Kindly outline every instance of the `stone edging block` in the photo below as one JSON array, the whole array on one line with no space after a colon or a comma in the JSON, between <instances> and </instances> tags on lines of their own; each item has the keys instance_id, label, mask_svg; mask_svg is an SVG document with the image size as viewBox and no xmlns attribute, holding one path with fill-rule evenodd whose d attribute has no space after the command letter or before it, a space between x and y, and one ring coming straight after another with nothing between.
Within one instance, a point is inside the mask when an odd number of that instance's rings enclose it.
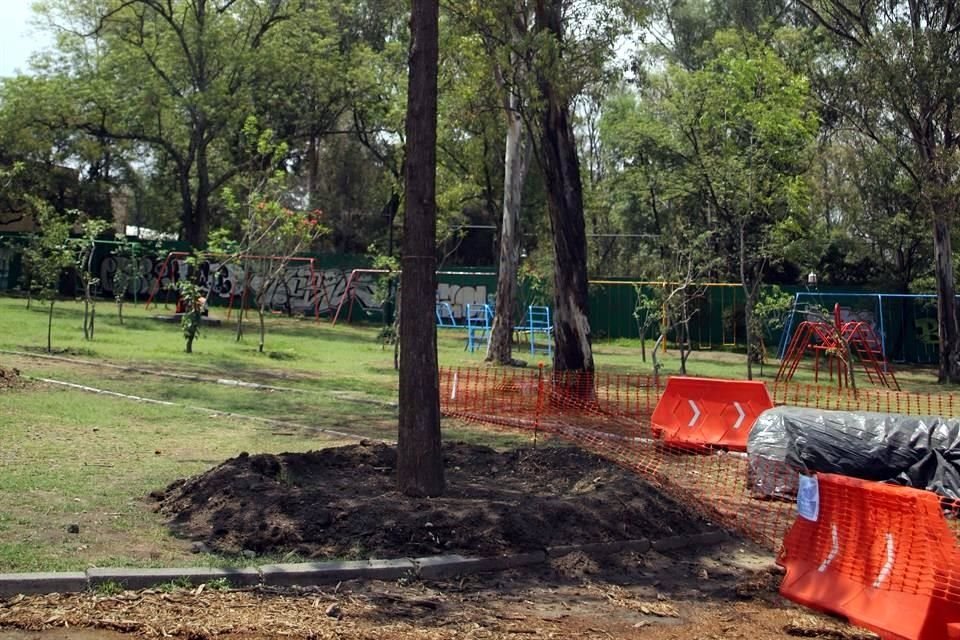
<instances>
[{"instance_id":1,"label":"stone edging block","mask_svg":"<svg viewBox=\"0 0 960 640\"><path fill-rule=\"evenodd\" d=\"M85 572L47 572L43 573L10 573L0 574L0 598L13 596L19 594L37 594L78 592L87 590L89 586L88 578Z\"/></svg>"},{"instance_id":2,"label":"stone edging block","mask_svg":"<svg viewBox=\"0 0 960 640\"><path fill-rule=\"evenodd\" d=\"M601 543L590 543L578 545L567 545L551 547L547 549L548 556L552 558L561 557L574 552L582 552L594 555L609 555L622 552L631 552L644 553L651 548L651 542L646 539L631 540Z\"/></svg>"},{"instance_id":3,"label":"stone edging block","mask_svg":"<svg viewBox=\"0 0 960 640\"><path fill-rule=\"evenodd\" d=\"M114 582L121 585L126 589L135 590L150 588L160 584L176 581L186 581L193 585L197 585L225 578L232 586L254 586L261 582L260 571L256 568L212 568L196 567L194 568L149 568L145 569L129 568L92 568L85 573L91 587L96 587L105 583Z\"/></svg>"},{"instance_id":4,"label":"stone edging block","mask_svg":"<svg viewBox=\"0 0 960 640\"><path fill-rule=\"evenodd\" d=\"M418 577L422 579L438 579L457 575L509 569L545 563L548 558L556 558L578 551L591 554L606 555L622 552L671 551L685 548L717 545L730 539L725 531L719 530L706 533L676 536L653 541L645 539L551 547L545 550L519 554L485 557L473 557L458 555L444 555L407 559L340 561L288 564L274 564L245 568L171 568L149 569L117 568L93 568L84 572L0 574L0 597L9 597L18 594L37 594L59 592L80 592L112 581L132 590L151 588L163 583L184 581L197 585L225 578L232 586L307 586L353 580L393 580L405 577Z\"/></svg>"},{"instance_id":5,"label":"stone edging block","mask_svg":"<svg viewBox=\"0 0 960 640\"><path fill-rule=\"evenodd\" d=\"M729 535L724 531L714 531L705 533L675 536L653 541L652 546L653 550L659 552L669 551L692 547L713 546L729 540Z\"/></svg>"},{"instance_id":6,"label":"stone edging block","mask_svg":"<svg viewBox=\"0 0 960 640\"><path fill-rule=\"evenodd\" d=\"M546 561L547 555L543 550L529 553L486 557L470 557L458 555L446 555L417 558L413 561L417 568L417 574L422 579L434 579L459 575L514 568L536 564L540 564Z\"/></svg>"},{"instance_id":7,"label":"stone edging block","mask_svg":"<svg viewBox=\"0 0 960 640\"><path fill-rule=\"evenodd\" d=\"M260 569L263 584L270 586L306 586L331 583L354 579L374 579L391 580L415 574L417 568L410 559L374 560L356 561L334 561L307 563L262 565Z\"/></svg>"}]
</instances>

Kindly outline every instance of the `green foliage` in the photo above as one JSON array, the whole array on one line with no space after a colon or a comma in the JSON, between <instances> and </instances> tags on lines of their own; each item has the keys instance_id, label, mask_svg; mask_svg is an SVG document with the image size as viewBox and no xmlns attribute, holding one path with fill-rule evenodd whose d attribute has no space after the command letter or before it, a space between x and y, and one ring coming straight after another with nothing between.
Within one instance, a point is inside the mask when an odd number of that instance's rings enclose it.
<instances>
[{"instance_id":1,"label":"green foliage","mask_svg":"<svg viewBox=\"0 0 960 640\"><path fill-rule=\"evenodd\" d=\"M207 252L213 256L222 257L226 257L240 253L241 250L240 243L233 238L233 233L227 228L221 227L211 231L208 239ZM234 210L239 209L239 206L235 201L234 193L229 189L225 189L223 195L229 209Z\"/></svg>"},{"instance_id":2,"label":"green foliage","mask_svg":"<svg viewBox=\"0 0 960 640\"><path fill-rule=\"evenodd\" d=\"M282 167L288 152L287 144L278 140L270 128L261 128L256 117L250 116L245 119L242 133L245 140L244 152L248 158L248 167L241 175L239 183L243 191L239 194L230 188L224 190L223 200L228 210L239 223L242 233L241 239L235 242L226 231L216 233L209 251L219 255L221 265L236 262L242 263L245 276L244 286L253 293L260 326L258 350L264 352L265 336L264 316L268 303L292 258L311 249L316 241L330 231L322 222L324 215L320 209L304 211L288 207L284 202L289 196L288 173ZM238 320L237 339L242 337L242 309Z\"/></svg>"},{"instance_id":3,"label":"green foliage","mask_svg":"<svg viewBox=\"0 0 960 640\"><path fill-rule=\"evenodd\" d=\"M61 214L46 202L38 198L30 198L31 204L39 231L30 235L23 254L29 276L28 286L31 293L48 303L47 352L52 351L52 329L54 304L59 291L59 283L62 273L74 263L74 252L70 242L70 234L73 214Z\"/></svg>"},{"instance_id":4,"label":"green foliage","mask_svg":"<svg viewBox=\"0 0 960 640\"><path fill-rule=\"evenodd\" d=\"M753 318L748 320L754 323L753 335L757 336L758 344L754 345L754 356L756 362L765 362L766 356L765 346L767 341L783 329L787 315L793 307L794 297L777 286L761 289L753 308Z\"/></svg>"},{"instance_id":5,"label":"green foliage","mask_svg":"<svg viewBox=\"0 0 960 640\"><path fill-rule=\"evenodd\" d=\"M654 293L648 293L649 289L642 285L634 285L636 300L633 316L637 321L639 327L649 327L662 320L662 307L663 303L662 298ZM645 337L645 331L641 328L640 333L641 337ZM657 291L656 287L653 291Z\"/></svg>"},{"instance_id":6,"label":"green foliage","mask_svg":"<svg viewBox=\"0 0 960 640\"><path fill-rule=\"evenodd\" d=\"M114 298L117 305L118 320L123 325L123 306L128 292L132 292L136 303L142 280L140 258L142 251L139 243L130 242L125 234L118 234L114 237L116 243L111 251L111 255L116 263L111 282Z\"/></svg>"},{"instance_id":7,"label":"green foliage","mask_svg":"<svg viewBox=\"0 0 960 640\"><path fill-rule=\"evenodd\" d=\"M220 592L232 590L233 586L229 579L224 577L209 581L205 583L207 588L211 590Z\"/></svg>"},{"instance_id":8,"label":"green foliage","mask_svg":"<svg viewBox=\"0 0 960 640\"><path fill-rule=\"evenodd\" d=\"M94 339L95 325L96 296L93 289L99 284L100 280L94 269L93 259L95 254L98 237L102 235L110 225L107 221L93 218L86 218L80 222L81 237L79 240L74 258L74 267L79 277L82 289L85 309L83 327L85 339L90 340Z\"/></svg>"},{"instance_id":9,"label":"green foliage","mask_svg":"<svg viewBox=\"0 0 960 640\"><path fill-rule=\"evenodd\" d=\"M29 236L27 246L24 252L24 259L28 266L27 270L30 275L29 289L42 299L49 300L57 295L60 276L63 270L73 265L73 253L69 242L72 219L71 214L61 214L48 204L38 199L33 199L32 205L38 231Z\"/></svg>"},{"instance_id":10,"label":"green foliage","mask_svg":"<svg viewBox=\"0 0 960 640\"><path fill-rule=\"evenodd\" d=\"M549 305L552 298L553 287L549 277L544 273L550 273L548 267L532 260L521 262L518 274L518 278L520 286L520 292L521 308L525 308L530 305Z\"/></svg>"},{"instance_id":11,"label":"green foliage","mask_svg":"<svg viewBox=\"0 0 960 640\"><path fill-rule=\"evenodd\" d=\"M171 593L193 588L194 585L190 579L186 577L180 577L175 579L155 586L154 588L159 591L165 593Z\"/></svg>"},{"instance_id":12,"label":"green foliage","mask_svg":"<svg viewBox=\"0 0 960 640\"><path fill-rule=\"evenodd\" d=\"M193 255L186 260L188 276L177 281L176 286L183 308L181 323L182 334L185 341L185 353L193 353L193 344L196 338L199 337L203 314L206 303L205 293L200 285L196 280L200 273L198 267L203 258L199 255Z\"/></svg>"},{"instance_id":13,"label":"green foliage","mask_svg":"<svg viewBox=\"0 0 960 640\"><path fill-rule=\"evenodd\" d=\"M119 582L111 580L105 580L107 581L100 582L93 587L94 594L105 597L109 597L118 595L124 592L125 590L124 586Z\"/></svg>"}]
</instances>

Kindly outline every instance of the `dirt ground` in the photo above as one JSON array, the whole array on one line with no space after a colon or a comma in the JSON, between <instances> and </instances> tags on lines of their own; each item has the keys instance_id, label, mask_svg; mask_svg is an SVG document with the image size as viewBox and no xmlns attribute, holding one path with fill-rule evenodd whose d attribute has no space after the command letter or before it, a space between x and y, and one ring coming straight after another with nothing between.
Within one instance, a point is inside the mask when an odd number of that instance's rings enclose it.
<instances>
[{"instance_id":1,"label":"dirt ground","mask_svg":"<svg viewBox=\"0 0 960 640\"><path fill-rule=\"evenodd\" d=\"M576 551L528 569L434 581L406 578L392 582L347 583L321 589L283 590L264 588L218 590L213 586L105 594L48 595L0 600L0 640L122 640L128 637L248 640L283 637L310 638L425 640L547 638L671 640L769 640L794 637L861 640L875 637L789 604L777 595L780 576L768 552L737 541L719 547L599 556ZM193 478L184 479L154 494L156 508L168 517L175 532L222 551L288 552L311 557L398 557L450 552L481 555L539 549L547 546L666 536L708 530L712 527L635 474L576 448L544 447L500 452L480 446L449 442L443 446L449 487L443 498L418 500L403 499L393 488L396 451L385 444L365 443L303 454L241 455Z\"/></svg>"},{"instance_id":2,"label":"dirt ground","mask_svg":"<svg viewBox=\"0 0 960 640\"><path fill-rule=\"evenodd\" d=\"M406 499L395 490L396 450L387 444L365 443L304 453L245 455L233 458L203 474L177 482L152 496L177 535L200 541L217 552L294 553L303 558L412 557L442 553L488 555L542 549L549 546L645 538L652 539L707 530L710 526L635 474L573 447L540 447L499 452L487 447L453 442L444 443L447 489L441 498Z\"/></svg>"},{"instance_id":3,"label":"dirt ground","mask_svg":"<svg viewBox=\"0 0 960 640\"><path fill-rule=\"evenodd\" d=\"M698 552L590 557L576 552L535 570L473 576L438 582L374 582L305 590L187 590L130 592L113 595L48 596L0 601L0 640L122 640L130 635L152 638L171 636L195 639L249 640L276 637L422 640L528 638L565 638L633 640L768 640L797 637L843 640L866 640L874 636L792 606L775 595L780 576L769 568L770 557L747 547L733 544Z\"/></svg>"},{"instance_id":4,"label":"dirt ground","mask_svg":"<svg viewBox=\"0 0 960 640\"><path fill-rule=\"evenodd\" d=\"M20 371L16 368L6 368L0 367L0 393L13 390L22 389L28 385L29 381L21 376Z\"/></svg>"}]
</instances>

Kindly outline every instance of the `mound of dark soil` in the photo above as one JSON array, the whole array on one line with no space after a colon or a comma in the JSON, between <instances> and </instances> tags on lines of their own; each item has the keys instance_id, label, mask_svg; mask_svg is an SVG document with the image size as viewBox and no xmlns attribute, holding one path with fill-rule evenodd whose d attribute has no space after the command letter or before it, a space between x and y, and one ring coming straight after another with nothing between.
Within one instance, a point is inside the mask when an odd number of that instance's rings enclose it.
<instances>
[{"instance_id":1,"label":"mound of dark soil","mask_svg":"<svg viewBox=\"0 0 960 640\"><path fill-rule=\"evenodd\" d=\"M14 390L24 388L29 382L21 376L19 370L15 368L6 369L0 366L0 392L8 390Z\"/></svg>"},{"instance_id":2,"label":"mound of dark soil","mask_svg":"<svg viewBox=\"0 0 960 640\"><path fill-rule=\"evenodd\" d=\"M158 501L157 511L170 517L170 526L177 535L204 541L211 549L232 554L248 549L259 553L293 551L306 557L407 557L449 552L480 555L533 550L555 545L660 537L703 530L704 523L638 476L575 448L520 449L501 453L487 447L458 443L444 443L447 489L441 498L410 499L395 491L396 449L382 444L364 443L319 451L273 455L241 455L195 477L178 481L151 496Z\"/></svg>"}]
</instances>

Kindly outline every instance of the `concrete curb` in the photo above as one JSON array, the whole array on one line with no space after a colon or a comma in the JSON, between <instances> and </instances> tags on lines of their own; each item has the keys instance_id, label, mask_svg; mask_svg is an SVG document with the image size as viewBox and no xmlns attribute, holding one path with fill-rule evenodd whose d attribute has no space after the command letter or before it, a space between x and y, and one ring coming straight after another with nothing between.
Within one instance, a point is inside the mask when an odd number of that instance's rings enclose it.
<instances>
[{"instance_id":1,"label":"concrete curb","mask_svg":"<svg viewBox=\"0 0 960 640\"><path fill-rule=\"evenodd\" d=\"M217 580L224 579L234 586L254 586L261 583L261 571L256 568L214 568L192 567L190 568L170 568L148 569L126 568L94 568L87 570L86 575L91 589L107 583L116 583L129 590L136 590L150 588L159 584L174 582L183 582L196 586Z\"/></svg>"},{"instance_id":2,"label":"concrete curb","mask_svg":"<svg viewBox=\"0 0 960 640\"><path fill-rule=\"evenodd\" d=\"M352 580L394 580L406 577L430 580L477 573L507 570L546 563L550 559L578 552L600 555L628 552L644 553L650 550L660 552L716 545L731 539L725 531L676 536L653 541L645 539L558 546L528 553L483 557L448 555L383 560L379 559L286 564L274 564L242 568L91 568L84 572L40 573L0 573L0 599L20 594L32 594L81 592L109 583L115 583L131 590L145 589L172 582L198 585L225 578L233 586L273 586L282 587L330 584Z\"/></svg>"},{"instance_id":3,"label":"concrete curb","mask_svg":"<svg viewBox=\"0 0 960 640\"><path fill-rule=\"evenodd\" d=\"M0 598L21 594L42 594L56 592L78 592L86 590L90 587L86 572L45 572L43 573L12 573L0 574Z\"/></svg>"},{"instance_id":4,"label":"concrete curb","mask_svg":"<svg viewBox=\"0 0 960 640\"><path fill-rule=\"evenodd\" d=\"M628 552L644 553L650 549L653 543L646 539L631 540L603 543L593 543L578 545L566 545L547 548L547 553L550 558L555 558L564 556L574 552L581 552L593 555L611 555L615 553Z\"/></svg>"},{"instance_id":5,"label":"concrete curb","mask_svg":"<svg viewBox=\"0 0 960 640\"><path fill-rule=\"evenodd\" d=\"M312 563L282 564L265 565L260 567L262 583L267 586L308 586L318 584L327 584L350 580L394 580L409 575L414 575L416 568L412 560L407 559L385 560L372 559L360 561L332 561Z\"/></svg>"},{"instance_id":6,"label":"concrete curb","mask_svg":"<svg viewBox=\"0 0 960 640\"><path fill-rule=\"evenodd\" d=\"M676 536L657 540L652 542L652 547L654 551L661 552L677 550L687 548L693 548L717 545L730 539L729 533L722 531L714 531L699 534L695 534Z\"/></svg>"},{"instance_id":7,"label":"concrete curb","mask_svg":"<svg viewBox=\"0 0 960 640\"><path fill-rule=\"evenodd\" d=\"M472 557L457 555L448 555L417 558L413 561L417 569L417 575L422 579L435 579L482 572L503 570L544 563L547 558L546 552L542 551L528 553L502 556L482 557Z\"/></svg>"}]
</instances>

